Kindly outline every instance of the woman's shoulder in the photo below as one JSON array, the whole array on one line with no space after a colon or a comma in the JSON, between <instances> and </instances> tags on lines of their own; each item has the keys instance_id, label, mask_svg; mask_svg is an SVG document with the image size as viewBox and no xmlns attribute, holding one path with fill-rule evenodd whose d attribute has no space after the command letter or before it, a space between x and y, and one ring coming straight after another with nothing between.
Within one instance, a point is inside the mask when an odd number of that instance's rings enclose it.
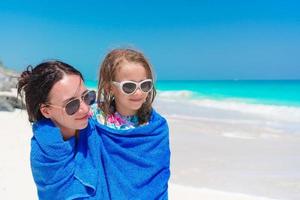
<instances>
[{"instance_id":1,"label":"woman's shoulder","mask_svg":"<svg viewBox=\"0 0 300 200\"><path fill-rule=\"evenodd\" d=\"M64 140L63 139L60 130L50 119L43 119L34 123L32 127L33 135L38 141L42 141L44 142L51 143Z\"/></svg>"},{"instance_id":2,"label":"woman's shoulder","mask_svg":"<svg viewBox=\"0 0 300 200\"><path fill-rule=\"evenodd\" d=\"M34 123L32 128L33 130L33 136L31 140L31 153L32 155L36 154L40 154L37 152L41 151L43 155L46 155L51 157L55 157L69 151L72 151L75 145L75 138L73 137L68 140L64 141L60 130L50 119L43 119Z\"/></svg>"}]
</instances>

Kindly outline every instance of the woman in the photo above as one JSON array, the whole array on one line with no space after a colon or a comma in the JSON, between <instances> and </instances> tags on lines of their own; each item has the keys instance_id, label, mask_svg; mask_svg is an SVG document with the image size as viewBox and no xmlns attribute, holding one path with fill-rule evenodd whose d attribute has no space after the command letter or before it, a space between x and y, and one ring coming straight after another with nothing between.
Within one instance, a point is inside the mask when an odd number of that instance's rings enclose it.
<instances>
[{"instance_id":1,"label":"woman","mask_svg":"<svg viewBox=\"0 0 300 200\"><path fill-rule=\"evenodd\" d=\"M29 117L29 121L33 123L33 136L31 142L31 165L33 177L37 187L39 199L75 199L79 198L96 199L107 199L108 192L103 192L106 187L100 158L99 143L99 137L93 125L93 121L89 120L90 112L90 105L95 102L96 95L94 91L90 91L85 87L81 73L71 66L60 61L49 61L40 64L33 68L29 66L21 75L18 84L18 92L21 96L25 96L26 109Z\"/></svg>"}]
</instances>

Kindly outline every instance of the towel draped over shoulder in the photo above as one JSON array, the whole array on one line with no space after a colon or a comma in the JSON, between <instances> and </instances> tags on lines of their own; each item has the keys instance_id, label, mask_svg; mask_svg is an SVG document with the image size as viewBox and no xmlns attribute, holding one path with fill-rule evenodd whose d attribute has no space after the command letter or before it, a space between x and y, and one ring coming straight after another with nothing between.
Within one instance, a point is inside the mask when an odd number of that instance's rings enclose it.
<instances>
[{"instance_id":1,"label":"towel draped over shoulder","mask_svg":"<svg viewBox=\"0 0 300 200\"><path fill-rule=\"evenodd\" d=\"M89 119L89 123L86 129L80 131L78 138L73 137L65 142L59 130L50 119L41 120L33 125L33 130L34 134L31 143L31 165L33 177L37 187L39 199L93 199L116 200L139 199L143 200L160 199L168 199L168 182L170 175L169 165L170 167L169 132L166 120L154 111L153 111L148 125L142 126L134 129L124 130L114 130L98 123L93 119Z\"/></svg>"},{"instance_id":2,"label":"towel draped over shoulder","mask_svg":"<svg viewBox=\"0 0 300 200\"><path fill-rule=\"evenodd\" d=\"M148 125L126 130L120 130L112 129L104 125L97 123L96 127L97 131L101 136L101 155L109 192L111 199L167 199L168 195L167 191L170 174L169 168L170 164L169 133L167 122L164 118L154 111L152 111L152 115Z\"/></svg>"}]
</instances>

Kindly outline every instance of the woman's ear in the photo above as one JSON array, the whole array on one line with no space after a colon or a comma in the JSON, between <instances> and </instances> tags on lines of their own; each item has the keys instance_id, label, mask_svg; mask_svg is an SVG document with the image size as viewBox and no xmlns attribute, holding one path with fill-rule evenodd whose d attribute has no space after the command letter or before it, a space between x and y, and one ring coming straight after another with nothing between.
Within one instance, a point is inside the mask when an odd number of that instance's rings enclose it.
<instances>
[{"instance_id":1,"label":"woman's ear","mask_svg":"<svg viewBox=\"0 0 300 200\"><path fill-rule=\"evenodd\" d=\"M50 109L47 105L43 104L41 104L40 109L41 114L46 118L50 118L50 116L51 116L49 111Z\"/></svg>"}]
</instances>

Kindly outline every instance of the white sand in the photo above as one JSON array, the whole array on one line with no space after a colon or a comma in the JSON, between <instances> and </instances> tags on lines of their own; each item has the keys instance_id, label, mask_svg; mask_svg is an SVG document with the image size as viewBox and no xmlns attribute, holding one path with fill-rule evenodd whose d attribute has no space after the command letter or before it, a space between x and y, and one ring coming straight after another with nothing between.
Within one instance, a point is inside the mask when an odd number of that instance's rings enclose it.
<instances>
[{"instance_id":1,"label":"white sand","mask_svg":"<svg viewBox=\"0 0 300 200\"><path fill-rule=\"evenodd\" d=\"M300 185L297 178L293 178L294 168L287 163L290 157L294 159L292 152L300 149L288 141L288 147L273 138L271 142L262 140L257 141L226 137L217 135L212 131L223 128L230 128L223 124L218 124L211 122L200 121L194 122L190 120L187 124L185 120L168 117L171 132L172 162L172 176L169 191L169 196L171 200L187 200L191 199L216 200L265 200L276 199L281 196L276 193L272 194L274 190L288 188L289 184L295 184L295 187L291 187L290 192L295 196L277 199L296 199L295 188L300 190ZM31 175L29 159L31 131L31 127L27 119L26 113L19 110L13 112L0 112L1 133L0 158L0 195L1 199L37 199L35 185ZM285 179L288 175L280 179L276 179L278 175L278 169L282 174L291 172L290 181ZM277 159L273 159L278 153L279 159L283 158L282 165L272 167L272 163L278 164ZM260 184L262 190L260 191L251 184ZM295 168L299 168L298 162L295 162ZM261 164L251 163L257 161L262 162ZM248 181L250 190L246 190ZM201 133L206 130L212 133ZM277 180L284 181L273 184ZM279 147L273 147L274 142ZM237 130L244 128L240 125ZM257 151L262 151L261 156ZM265 160L269 156L271 160ZM268 197L273 198L263 198L263 196Z\"/></svg>"},{"instance_id":2,"label":"white sand","mask_svg":"<svg viewBox=\"0 0 300 200\"><path fill-rule=\"evenodd\" d=\"M298 109L285 109L274 107L273 110L261 110L248 112L243 109L237 110L233 110L224 106L220 108L211 105L189 103L184 100L171 100L164 101L162 100L155 106L158 111L167 117L170 127L170 136L172 152L171 168L172 172L171 183L192 187L190 190L186 188L185 192L192 193L194 187L200 189L194 194L204 193L209 191L211 195L211 199L227 199L228 194L230 199L235 199L235 195L242 194L248 195L247 198L258 199L262 197L273 199L296 200L300 200L300 132L299 119L291 116L300 114ZM225 195L221 198L213 197L218 194ZM236 199L246 199L246 196L240 196ZM224 191L227 195L218 192L216 191ZM265 109L263 105L256 108ZM277 117L280 113L285 117Z\"/></svg>"},{"instance_id":3,"label":"white sand","mask_svg":"<svg viewBox=\"0 0 300 200\"><path fill-rule=\"evenodd\" d=\"M31 128L29 123L27 120L27 113L18 110L14 112L0 112L1 135L0 156L0 199L9 199L13 200L20 199L37 199L36 194L36 189L31 175L29 158L30 148Z\"/></svg>"},{"instance_id":4,"label":"white sand","mask_svg":"<svg viewBox=\"0 0 300 200\"><path fill-rule=\"evenodd\" d=\"M229 200L274 200L274 199L252 196L243 194L224 192L205 188L201 188L191 187L180 185L174 184L170 184L169 197L170 200L199 200Z\"/></svg>"}]
</instances>

